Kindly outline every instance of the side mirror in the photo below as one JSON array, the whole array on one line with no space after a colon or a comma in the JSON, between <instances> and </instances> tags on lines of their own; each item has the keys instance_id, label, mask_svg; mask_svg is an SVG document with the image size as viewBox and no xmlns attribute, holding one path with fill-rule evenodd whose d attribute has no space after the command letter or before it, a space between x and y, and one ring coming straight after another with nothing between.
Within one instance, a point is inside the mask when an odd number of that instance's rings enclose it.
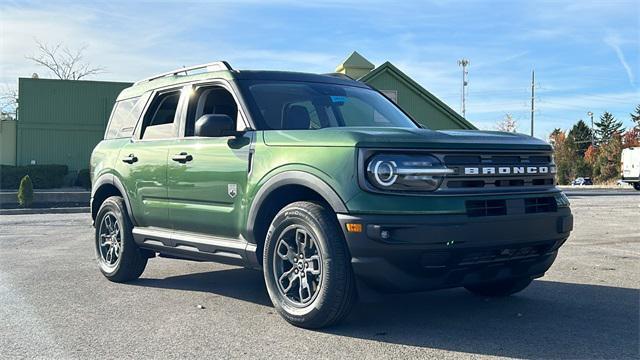
<instances>
[{"instance_id":1,"label":"side mirror","mask_svg":"<svg viewBox=\"0 0 640 360\"><path fill-rule=\"evenodd\" d=\"M207 114L202 116L195 122L194 136L201 137L219 137L236 135L235 123L228 114Z\"/></svg>"}]
</instances>

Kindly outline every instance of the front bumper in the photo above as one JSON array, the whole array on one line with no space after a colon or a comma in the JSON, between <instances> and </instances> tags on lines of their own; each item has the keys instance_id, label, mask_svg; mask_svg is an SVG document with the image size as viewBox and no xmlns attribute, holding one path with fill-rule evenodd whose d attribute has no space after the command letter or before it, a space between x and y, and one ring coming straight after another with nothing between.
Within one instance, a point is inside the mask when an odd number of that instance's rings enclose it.
<instances>
[{"instance_id":1,"label":"front bumper","mask_svg":"<svg viewBox=\"0 0 640 360\"><path fill-rule=\"evenodd\" d=\"M352 266L357 278L375 289L390 292L414 291L455 287L522 276L540 277L544 275L555 259L559 247L565 242L573 228L573 218L569 208L563 207L554 212L480 217L470 217L465 214L455 215L353 215L339 214L338 219L342 228L352 256ZM346 227L347 223L362 224L362 232L347 232Z\"/></svg>"}]
</instances>

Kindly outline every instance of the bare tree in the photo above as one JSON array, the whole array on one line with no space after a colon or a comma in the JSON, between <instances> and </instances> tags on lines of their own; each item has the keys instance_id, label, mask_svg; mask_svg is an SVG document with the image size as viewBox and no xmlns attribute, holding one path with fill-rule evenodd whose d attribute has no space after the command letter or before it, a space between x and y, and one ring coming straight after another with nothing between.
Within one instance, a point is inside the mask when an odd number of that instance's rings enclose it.
<instances>
[{"instance_id":1,"label":"bare tree","mask_svg":"<svg viewBox=\"0 0 640 360\"><path fill-rule=\"evenodd\" d=\"M84 60L83 55L88 46L83 46L76 50L72 50L60 43L53 45L48 45L36 40L38 51L36 55L25 57L35 63L46 68L54 74L57 78L65 80L79 80L83 78L105 72L104 67L94 67Z\"/></svg>"},{"instance_id":2,"label":"bare tree","mask_svg":"<svg viewBox=\"0 0 640 360\"><path fill-rule=\"evenodd\" d=\"M0 115L6 116L10 116L15 117L17 107L18 103L18 93L15 87L11 87L6 84L3 89L0 93Z\"/></svg>"},{"instance_id":3,"label":"bare tree","mask_svg":"<svg viewBox=\"0 0 640 360\"><path fill-rule=\"evenodd\" d=\"M515 133L517 130L517 123L515 119L514 120L511 114L505 114L505 116L503 120L497 122L496 127L498 131L509 132Z\"/></svg>"}]
</instances>

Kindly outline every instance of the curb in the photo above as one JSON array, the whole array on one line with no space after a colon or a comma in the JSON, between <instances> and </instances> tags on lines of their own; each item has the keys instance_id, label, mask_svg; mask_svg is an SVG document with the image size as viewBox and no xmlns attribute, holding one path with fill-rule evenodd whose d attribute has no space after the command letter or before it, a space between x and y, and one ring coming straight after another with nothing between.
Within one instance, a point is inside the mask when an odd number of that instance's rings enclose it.
<instances>
[{"instance_id":1,"label":"curb","mask_svg":"<svg viewBox=\"0 0 640 360\"><path fill-rule=\"evenodd\" d=\"M61 208L40 208L18 209L0 209L0 215L16 215L39 214L60 214L83 213L90 213L90 207L63 207Z\"/></svg>"}]
</instances>

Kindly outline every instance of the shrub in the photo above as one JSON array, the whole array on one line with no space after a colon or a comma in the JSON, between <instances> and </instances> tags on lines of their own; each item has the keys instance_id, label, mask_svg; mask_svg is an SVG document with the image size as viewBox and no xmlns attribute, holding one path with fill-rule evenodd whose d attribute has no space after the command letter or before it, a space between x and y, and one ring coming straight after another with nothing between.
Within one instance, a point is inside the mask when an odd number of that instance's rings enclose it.
<instances>
[{"instance_id":1,"label":"shrub","mask_svg":"<svg viewBox=\"0 0 640 360\"><path fill-rule=\"evenodd\" d=\"M21 179L19 188L17 196L18 197L18 201L21 207L26 208L30 207L32 205L34 196L33 184L28 174Z\"/></svg>"},{"instance_id":2,"label":"shrub","mask_svg":"<svg viewBox=\"0 0 640 360\"><path fill-rule=\"evenodd\" d=\"M90 173L89 169L83 169L78 172L77 177L75 183L76 186L78 186L82 187L86 189L91 189L91 182Z\"/></svg>"},{"instance_id":3,"label":"shrub","mask_svg":"<svg viewBox=\"0 0 640 360\"><path fill-rule=\"evenodd\" d=\"M21 179L28 174L35 189L41 189L61 187L64 183L64 178L68 171L68 167L65 165L36 165L18 166L0 165L0 188L5 189L18 189Z\"/></svg>"}]
</instances>

